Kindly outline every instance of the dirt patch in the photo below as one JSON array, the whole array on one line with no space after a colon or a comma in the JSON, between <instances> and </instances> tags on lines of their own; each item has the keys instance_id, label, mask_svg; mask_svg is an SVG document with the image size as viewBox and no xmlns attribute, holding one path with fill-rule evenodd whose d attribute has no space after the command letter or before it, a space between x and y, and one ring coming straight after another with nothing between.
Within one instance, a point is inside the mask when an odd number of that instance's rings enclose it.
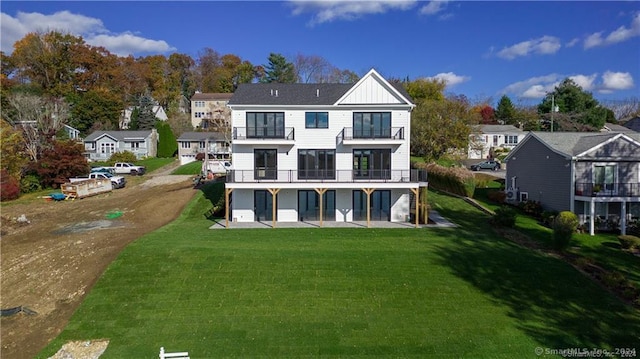
<instances>
[{"instance_id":1,"label":"dirt patch","mask_svg":"<svg viewBox=\"0 0 640 359\"><path fill-rule=\"evenodd\" d=\"M1 358L32 358L60 333L77 307L107 267L118 255L125 246L146 233L153 231L175 219L197 191L193 189L190 176L150 176L144 182L105 194L77 200L56 202L38 201L28 203L2 204L2 236L0 241L1 279L2 296L0 300L0 308L27 307L35 311L37 315L26 315L22 313L0 319ZM24 214L28 222L18 219Z\"/></svg>"},{"instance_id":2,"label":"dirt patch","mask_svg":"<svg viewBox=\"0 0 640 359\"><path fill-rule=\"evenodd\" d=\"M73 341L65 343L59 351L53 356L48 359L98 359L104 352L109 344L109 340L95 340L93 341Z\"/></svg>"}]
</instances>

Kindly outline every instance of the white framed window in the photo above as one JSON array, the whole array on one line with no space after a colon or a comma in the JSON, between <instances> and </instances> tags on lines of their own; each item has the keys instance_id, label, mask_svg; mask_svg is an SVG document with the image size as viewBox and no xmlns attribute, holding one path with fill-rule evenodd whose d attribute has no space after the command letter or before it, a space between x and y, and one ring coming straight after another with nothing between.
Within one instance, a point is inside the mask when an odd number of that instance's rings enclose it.
<instances>
[{"instance_id":1,"label":"white framed window","mask_svg":"<svg viewBox=\"0 0 640 359\"><path fill-rule=\"evenodd\" d=\"M205 102L203 101L194 101L194 107L203 107L205 106Z\"/></svg>"},{"instance_id":2,"label":"white framed window","mask_svg":"<svg viewBox=\"0 0 640 359\"><path fill-rule=\"evenodd\" d=\"M113 143L101 143L100 146L100 153L107 154L115 153L115 144Z\"/></svg>"},{"instance_id":3,"label":"white framed window","mask_svg":"<svg viewBox=\"0 0 640 359\"><path fill-rule=\"evenodd\" d=\"M594 192L607 191L605 192L611 193L615 192L617 187L618 167L617 163L594 163L592 169L593 182Z\"/></svg>"},{"instance_id":4,"label":"white framed window","mask_svg":"<svg viewBox=\"0 0 640 359\"><path fill-rule=\"evenodd\" d=\"M498 146L499 142L499 135L493 135L493 146Z\"/></svg>"},{"instance_id":5,"label":"white framed window","mask_svg":"<svg viewBox=\"0 0 640 359\"><path fill-rule=\"evenodd\" d=\"M130 146L131 150L139 150L140 146L140 142L130 142Z\"/></svg>"},{"instance_id":6,"label":"white framed window","mask_svg":"<svg viewBox=\"0 0 640 359\"><path fill-rule=\"evenodd\" d=\"M508 145L517 145L518 141L518 136L516 135L505 135L505 144Z\"/></svg>"},{"instance_id":7,"label":"white framed window","mask_svg":"<svg viewBox=\"0 0 640 359\"><path fill-rule=\"evenodd\" d=\"M186 141L181 141L180 144L182 149L189 149L191 146L190 142Z\"/></svg>"}]
</instances>

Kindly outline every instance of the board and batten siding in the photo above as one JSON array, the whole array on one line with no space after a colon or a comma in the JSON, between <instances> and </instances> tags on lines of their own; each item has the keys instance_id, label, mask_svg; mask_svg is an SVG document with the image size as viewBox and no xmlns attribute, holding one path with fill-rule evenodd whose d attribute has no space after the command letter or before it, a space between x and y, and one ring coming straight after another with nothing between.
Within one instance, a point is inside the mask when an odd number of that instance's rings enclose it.
<instances>
[{"instance_id":1,"label":"board and batten siding","mask_svg":"<svg viewBox=\"0 0 640 359\"><path fill-rule=\"evenodd\" d=\"M347 104L404 104L404 102L393 93L393 90L386 87L379 82L373 77L369 77L343 99L340 104L342 105Z\"/></svg>"},{"instance_id":2,"label":"board and batten siding","mask_svg":"<svg viewBox=\"0 0 640 359\"><path fill-rule=\"evenodd\" d=\"M511 184L512 177L516 176L516 186L520 192L527 192L529 200L542 202L545 209L550 210L562 211L570 209L571 187L571 165L570 160L555 152L532 137L520 145L508 162L506 184L508 188Z\"/></svg>"}]
</instances>

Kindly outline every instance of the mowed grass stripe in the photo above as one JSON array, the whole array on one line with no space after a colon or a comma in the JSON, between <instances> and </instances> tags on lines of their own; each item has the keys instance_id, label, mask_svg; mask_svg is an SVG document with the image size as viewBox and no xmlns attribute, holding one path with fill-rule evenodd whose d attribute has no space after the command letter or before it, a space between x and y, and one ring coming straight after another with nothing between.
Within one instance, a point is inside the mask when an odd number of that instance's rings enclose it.
<instances>
[{"instance_id":1,"label":"mowed grass stripe","mask_svg":"<svg viewBox=\"0 0 640 359\"><path fill-rule=\"evenodd\" d=\"M67 328L40 356L45 357L53 353L67 340L107 338L112 341L102 358L126 358L155 357L160 345L171 351L188 350L193 358L252 357L341 357L345 356L408 357L466 357L499 358L532 357L535 347L609 347L635 344L640 328L638 314L558 260L536 254L493 236L481 216L454 200L446 206L453 212L457 207L480 218L456 229L276 229L211 231L206 228L207 221L187 216L131 244L109 268L74 315Z\"/></svg>"}]
</instances>

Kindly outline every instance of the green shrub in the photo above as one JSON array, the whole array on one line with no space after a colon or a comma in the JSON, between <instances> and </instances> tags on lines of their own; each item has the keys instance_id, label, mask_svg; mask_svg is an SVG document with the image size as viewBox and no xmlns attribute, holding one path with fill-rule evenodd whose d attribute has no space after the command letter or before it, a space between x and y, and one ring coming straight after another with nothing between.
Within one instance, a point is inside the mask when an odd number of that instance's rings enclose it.
<instances>
[{"instance_id":1,"label":"green shrub","mask_svg":"<svg viewBox=\"0 0 640 359\"><path fill-rule=\"evenodd\" d=\"M177 141L175 136L173 133L169 124L163 121L157 121L156 126L159 136L157 157L164 158L168 158L172 157L177 153L178 147Z\"/></svg>"},{"instance_id":2,"label":"green shrub","mask_svg":"<svg viewBox=\"0 0 640 359\"><path fill-rule=\"evenodd\" d=\"M40 180L37 176L33 174L31 174L24 176L20 181L20 189L21 193L29 193L38 191L42 189L41 185Z\"/></svg>"},{"instance_id":3,"label":"green shrub","mask_svg":"<svg viewBox=\"0 0 640 359\"><path fill-rule=\"evenodd\" d=\"M112 166L117 162L128 162L132 163L136 161L137 161L136 155L133 153L129 151L125 151L121 152L117 152L112 155L111 156L108 161L107 161L110 166Z\"/></svg>"},{"instance_id":4,"label":"green shrub","mask_svg":"<svg viewBox=\"0 0 640 359\"><path fill-rule=\"evenodd\" d=\"M492 218L491 223L498 226L505 227L513 228L515 225L517 215L515 210L508 206L503 206L495 210L495 214Z\"/></svg>"},{"instance_id":5,"label":"green shrub","mask_svg":"<svg viewBox=\"0 0 640 359\"><path fill-rule=\"evenodd\" d=\"M417 168L426 168L428 172L429 185L434 188L442 190L462 196L473 197L476 186L476 181L473 173L465 168L457 167L444 167L434 163L423 166L417 162L415 166Z\"/></svg>"},{"instance_id":6,"label":"green shrub","mask_svg":"<svg viewBox=\"0 0 640 359\"><path fill-rule=\"evenodd\" d=\"M535 218L541 218L541 216L543 212L543 208L540 202L531 200L528 200L524 202L520 202L519 206L525 214L526 214Z\"/></svg>"},{"instance_id":7,"label":"green shrub","mask_svg":"<svg viewBox=\"0 0 640 359\"><path fill-rule=\"evenodd\" d=\"M487 197L490 201L501 204L505 203L506 197L506 193L503 191L492 190L487 193Z\"/></svg>"},{"instance_id":8,"label":"green shrub","mask_svg":"<svg viewBox=\"0 0 640 359\"><path fill-rule=\"evenodd\" d=\"M640 238L637 237L632 235L619 235L618 239L622 248L625 249L633 249L635 248L640 249Z\"/></svg>"},{"instance_id":9,"label":"green shrub","mask_svg":"<svg viewBox=\"0 0 640 359\"><path fill-rule=\"evenodd\" d=\"M579 221L578 217L573 213L569 211L563 211L558 214L555 218L553 222L553 244L556 250L563 250L567 248L572 238L574 233L578 227Z\"/></svg>"}]
</instances>

